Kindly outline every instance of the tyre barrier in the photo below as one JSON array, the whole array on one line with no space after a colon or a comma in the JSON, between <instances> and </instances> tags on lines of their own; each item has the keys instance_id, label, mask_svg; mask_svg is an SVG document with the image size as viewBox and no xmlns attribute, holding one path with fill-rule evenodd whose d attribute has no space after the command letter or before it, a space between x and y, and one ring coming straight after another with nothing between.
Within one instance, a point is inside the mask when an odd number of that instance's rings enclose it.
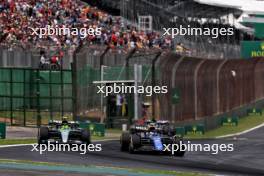
<instances>
[{"instance_id":1,"label":"tyre barrier","mask_svg":"<svg viewBox=\"0 0 264 176\"><path fill-rule=\"evenodd\" d=\"M177 127L175 128L176 134L176 136L183 137L185 134L185 128L183 127Z\"/></svg>"},{"instance_id":2,"label":"tyre barrier","mask_svg":"<svg viewBox=\"0 0 264 176\"><path fill-rule=\"evenodd\" d=\"M236 116L232 117L223 117L221 123L222 126L238 126L239 120L240 119Z\"/></svg>"},{"instance_id":3,"label":"tyre barrier","mask_svg":"<svg viewBox=\"0 0 264 176\"><path fill-rule=\"evenodd\" d=\"M251 108L253 109L248 109L247 111L247 115L250 116L261 116L262 114L262 110L261 109Z\"/></svg>"},{"instance_id":4,"label":"tyre barrier","mask_svg":"<svg viewBox=\"0 0 264 176\"><path fill-rule=\"evenodd\" d=\"M193 125L189 125L185 126L185 134L197 134L202 135L200 134L204 135L205 133L205 126L202 124L195 124Z\"/></svg>"}]
</instances>

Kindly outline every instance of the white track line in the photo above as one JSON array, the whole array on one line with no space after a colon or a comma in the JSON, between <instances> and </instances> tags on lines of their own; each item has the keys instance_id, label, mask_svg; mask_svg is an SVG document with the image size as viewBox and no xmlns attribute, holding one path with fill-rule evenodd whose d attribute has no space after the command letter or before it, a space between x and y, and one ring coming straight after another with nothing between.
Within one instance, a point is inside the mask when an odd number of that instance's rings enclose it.
<instances>
[{"instance_id":1,"label":"white track line","mask_svg":"<svg viewBox=\"0 0 264 176\"><path fill-rule=\"evenodd\" d=\"M263 123L259 125L250 129L246 130L242 132L232 134L221 136L215 137L216 139L220 139L225 138L239 136L245 134L258 129L262 127L264 127L264 123Z\"/></svg>"},{"instance_id":2,"label":"white track line","mask_svg":"<svg viewBox=\"0 0 264 176\"><path fill-rule=\"evenodd\" d=\"M13 144L11 145L0 145L0 148L6 148L15 147L30 146L34 144ZM95 140L92 142L103 142L112 141L116 141L119 139L104 139L102 140Z\"/></svg>"},{"instance_id":3,"label":"white track line","mask_svg":"<svg viewBox=\"0 0 264 176\"><path fill-rule=\"evenodd\" d=\"M259 125L250 129L246 130L242 132L232 134L226 135L215 137L215 139L219 139L233 137L239 136L250 132L258 129L262 127L264 127L264 123L263 123ZM34 145L32 144L15 144L13 145L0 145L0 148L18 147L27 146ZM94 140L94 142L100 142L115 141L119 139L104 139L102 140Z\"/></svg>"},{"instance_id":4,"label":"white track line","mask_svg":"<svg viewBox=\"0 0 264 176\"><path fill-rule=\"evenodd\" d=\"M250 132L258 129L262 127L264 127L264 123L263 123L259 125L250 129L246 130L242 132L226 135L215 137L215 139L221 139L226 138L239 136ZM15 144L13 145L0 145L0 148L18 147L27 146L34 145L32 144ZM102 140L94 140L94 142L100 142L115 141L119 139L104 139Z\"/></svg>"},{"instance_id":5,"label":"white track line","mask_svg":"<svg viewBox=\"0 0 264 176\"><path fill-rule=\"evenodd\" d=\"M34 145L32 144L15 144L11 145L0 145L0 148L4 148L15 147L27 146Z\"/></svg>"}]
</instances>

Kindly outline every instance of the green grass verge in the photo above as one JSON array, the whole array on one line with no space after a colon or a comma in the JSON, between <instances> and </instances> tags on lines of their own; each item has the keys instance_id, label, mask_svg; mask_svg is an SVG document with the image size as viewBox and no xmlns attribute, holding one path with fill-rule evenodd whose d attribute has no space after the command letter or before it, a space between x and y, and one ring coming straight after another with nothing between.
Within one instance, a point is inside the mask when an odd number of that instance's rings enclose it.
<instances>
[{"instance_id":1,"label":"green grass verge","mask_svg":"<svg viewBox=\"0 0 264 176\"><path fill-rule=\"evenodd\" d=\"M154 170L137 168L133 169L122 167L109 167L103 166L85 165L72 165L59 163L47 162L39 162L23 160L16 160L4 159L0 159L0 163L9 164L25 164L29 165L48 166L55 166L70 167L74 167L83 168L87 167L91 168L91 167L95 168L99 168L119 170L124 170L130 172L142 174L160 175L181 176L209 176L208 174L204 174L192 172L182 172L163 170Z\"/></svg>"},{"instance_id":2,"label":"green grass verge","mask_svg":"<svg viewBox=\"0 0 264 176\"><path fill-rule=\"evenodd\" d=\"M0 145L9 145L24 144L32 144L37 143L37 139L31 138L33 139L0 139ZM115 139L117 138L105 137L92 136L92 141L102 140Z\"/></svg>"},{"instance_id":3,"label":"green grass verge","mask_svg":"<svg viewBox=\"0 0 264 176\"><path fill-rule=\"evenodd\" d=\"M257 126L263 123L264 123L264 115L262 116L249 116L242 118L239 119L239 121L238 126L222 126L216 129L205 132L205 134L203 135L199 135L189 134L184 137L186 138L191 138L189 139L196 138L215 138L215 137L227 135L232 134L239 133Z\"/></svg>"},{"instance_id":4,"label":"green grass verge","mask_svg":"<svg viewBox=\"0 0 264 176\"><path fill-rule=\"evenodd\" d=\"M209 175L199 173L191 172L180 172L174 171L160 170L156 170L140 169L132 169L130 170L136 173L150 174L152 175L153 173L153 175L157 174L162 175L166 175L181 176L207 176Z\"/></svg>"},{"instance_id":5,"label":"green grass verge","mask_svg":"<svg viewBox=\"0 0 264 176\"><path fill-rule=\"evenodd\" d=\"M35 139L0 139L0 145L8 145L23 144L32 144L37 142L37 140Z\"/></svg>"},{"instance_id":6,"label":"green grass verge","mask_svg":"<svg viewBox=\"0 0 264 176\"><path fill-rule=\"evenodd\" d=\"M191 134L186 135L185 138L190 139L210 138L215 138L215 137L227 135L237 133L242 132L246 130L250 129L263 123L264 123L264 115L262 116L249 116L242 118L239 119L239 123L238 126L222 126L216 129L208 131L203 135L199 135ZM106 129L107 134L108 133L117 134L121 134L122 132L122 130L116 129Z\"/></svg>"},{"instance_id":7,"label":"green grass verge","mask_svg":"<svg viewBox=\"0 0 264 176\"><path fill-rule=\"evenodd\" d=\"M123 133L122 132L122 130L120 129L106 129L106 133L119 134Z\"/></svg>"}]
</instances>

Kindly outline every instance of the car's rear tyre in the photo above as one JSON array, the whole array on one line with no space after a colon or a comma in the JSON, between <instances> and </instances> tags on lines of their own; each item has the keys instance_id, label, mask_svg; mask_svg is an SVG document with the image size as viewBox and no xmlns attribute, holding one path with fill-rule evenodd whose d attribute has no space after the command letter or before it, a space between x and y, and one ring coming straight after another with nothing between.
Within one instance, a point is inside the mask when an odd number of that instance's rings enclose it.
<instances>
[{"instance_id":1,"label":"car's rear tyre","mask_svg":"<svg viewBox=\"0 0 264 176\"><path fill-rule=\"evenodd\" d=\"M170 136L174 136L176 133L176 129L172 126L164 126L163 129L163 133Z\"/></svg>"},{"instance_id":2,"label":"car's rear tyre","mask_svg":"<svg viewBox=\"0 0 264 176\"><path fill-rule=\"evenodd\" d=\"M174 152L174 156L181 157L183 157L185 155L185 151L186 150L182 151L179 149L177 149L179 150ZM179 147L181 145L179 144L184 144L184 142L182 138L180 138L176 140L175 143L176 145L177 143Z\"/></svg>"},{"instance_id":3,"label":"car's rear tyre","mask_svg":"<svg viewBox=\"0 0 264 176\"><path fill-rule=\"evenodd\" d=\"M48 127L40 127L38 137L38 143L40 144L47 143L47 141L49 138L49 132Z\"/></svg>"},{"instance_id":4,"label":"car's rear tyre","mask_svg":"<svg viewBox=\"0 0 264 176\"><path fill-rule=\"evenodd\" d=\"M136 135L138 134L133 134L132 136L131 134L129 148L129 153L133 154L134 152L135 154L135 150L139 148L141 145L141 141L140 136Z\"/></svg>"},{"instance_id":5,"label":"car's rear tyre","mask_svg":"<svg viewBox=\"0 0 264 176\"><path fill-rule=\"evenodd\" d=\"M82 142L86 144L90 144L91 142L90 131L86 129L84 130L83 130L81 134L81 138Z\"/></svg>"},{"instance_id":6,"label":"car's rear tyre","mask_svg":"<svg viewBox=\"0 0 264 176\"><path fill-rule=\"evenodd\" d=\"M185 151L178 151L173 155L179 157L183 157L185 155Z\"/></svg>"},{"instance_id":7,"label":"car's rear tyre","mask_svg":"<svg viewBox=\"0 0 264 176\"><path fill-rule=\"evenodd\" d=\"M129 149L130 140L130 136L129 132L123 132L120 138L121 149L120 147L121 151L128 151Z\"/></svg>"}]
</instances>

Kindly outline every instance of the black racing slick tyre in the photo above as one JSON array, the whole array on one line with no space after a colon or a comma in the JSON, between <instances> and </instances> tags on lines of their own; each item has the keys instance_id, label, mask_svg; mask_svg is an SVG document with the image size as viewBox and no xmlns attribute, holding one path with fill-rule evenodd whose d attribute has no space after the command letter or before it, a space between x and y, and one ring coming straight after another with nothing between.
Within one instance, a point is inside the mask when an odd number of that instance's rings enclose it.
<instances>
[{"instance_id":1,"label":"black racing slick tyre","mask_svg":"<svg viewBox=\"0 0 264 176\"><path fill-rule=\"evenodd\" d=\"M171 136L174 136L176 132L176 129L172 126L165 126L163 129L164 134Z\"/></svg>"},{"instance_id":2,"label":"black racing slick tyre","mask_svg":"<svg viewBox=\"0 0 264 176\"><path fill-rule=\"evenodd\" d=\"M186 151L184 150L185 151L181 151L179 148L178 150L174 152L174 156L179 157L183 157L184 156ZM178 139L175 141L175 144L179 144L177 145L180 146L180 141L183 145L184 143L184 142L182 138Z\"/></svg>"},{"instance_id":3,"label":"black racing slick tyre","mask_svg":"<svg viewBox=\"0 0 264 176\"><path fill-rule=\"evenodd\" d=\"M38 142L39 144L46 143L49 138L49 132L48 127L40 127L38 137Z\"/></svg>"},{"instance_id":4,"label":"black racing slick tyre","mask_svg":"<svg viewBox=\"0 0 264 176\"><path fill-rule=\"evenodd\" d=\"M120 138L120 142L121 148L120 146L121 151L128 151L129 149L130 140L130 136L129 132L123 132Z\"/></svg>"},{"instance_id":5,"label":"black racing slick tyre","mask_svg":"<svg viewBox=\"0 0 264 176\"><path fill-rule=\"evenodd\" d=\"M129 153L133 154L134 152L135 154L135 150L139 148L141 144L141 141L140 136L136 135L138 134L133 134L132 136L131 134L129 148Z\"/></svg>"},{"instance_id":6,"label":"black racing slick tyre","mask_svg":"<svg viewBox=\"0 0 264 176\"><path fill-rule=\"evenodd\" d=\"M185 151L178 151L173 155L179 157L183 157L185 155Z\"/></svg>"},{"instance_id":7,"label":"black racing slick tyre","mask_svg":"<svg viewBox=\"0 0 264 176\"><path fill-rule=\"evenodd\" d=\"M91 140L90 131L86 129L84 130L83 130L81 134L81 138L82 142L86 144L90 144L91 142Z\"/></svg>"}]
</instances>

